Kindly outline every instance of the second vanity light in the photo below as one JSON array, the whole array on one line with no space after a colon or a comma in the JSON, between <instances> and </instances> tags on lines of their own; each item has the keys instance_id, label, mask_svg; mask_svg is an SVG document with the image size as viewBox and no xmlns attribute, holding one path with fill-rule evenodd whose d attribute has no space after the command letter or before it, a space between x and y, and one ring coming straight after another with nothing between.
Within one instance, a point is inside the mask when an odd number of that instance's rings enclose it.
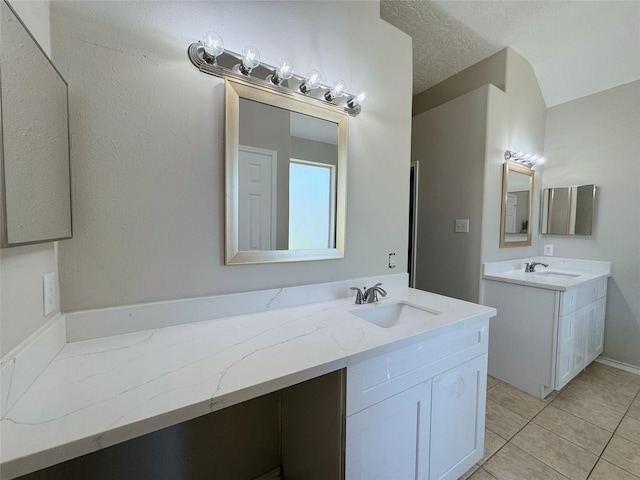
<instances>
[{"instance_id":1,"label":"second vanity light","mask_svg":"<svg viewBox=\"0 0 640 480\"><path fill-rule=\"evenodd\" d=\"M342 80L337 80L330 86L322 84L322 77L319 71L313 69L308 72L306 76L295 75L293 62L285 57L274 67L261 62L260 53L256 47L250 45L243 48L241 55L225 50L223 39L215 32L209 31L204 34L202 41L189 45L188 55L193 64L202 72L221 77L231 74L240 75L254 83L259 82L268 88L283 88L294 94L299 94L326 104L337 107L345 113L354 116L358 115L361 111L362 104L367 100L367 93L361 90L354 95L347 92L346 83ZM256 71L260 67L261 72Z\"/></svg>"},{"instance_id":2,"label":"second vanity light","mask_svg":"<svg viewBox=\"0 0 640 480\"><path fill-rule=\"evenodd\" d=\"M510 162L514 162L525 166L532 169L535 165L542 163L542 158L535 154L506 150L504 155L505 161Z\"/></svg>"}]
</instances>

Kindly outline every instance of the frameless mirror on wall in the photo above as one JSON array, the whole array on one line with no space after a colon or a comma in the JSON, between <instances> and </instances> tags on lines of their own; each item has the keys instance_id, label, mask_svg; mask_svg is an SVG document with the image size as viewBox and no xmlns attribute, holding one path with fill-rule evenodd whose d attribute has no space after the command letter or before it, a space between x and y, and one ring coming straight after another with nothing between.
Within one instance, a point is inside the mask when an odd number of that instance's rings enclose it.
<instances>
[{"instance_id":1,"label":"frameless mirror on wall","mask_svg":"<svg viewBox=\"0 0 640 480\"><path fill-rule=\"evenodd\" d=\"M534 170L508 162L504 164L503 175L502 204L501 214L500 247L515 247L531 245L531 223Z\"/></svg>"},{"instance_id":2,"label":"frameless mirror on wall","mask_svg":"<svg viewBox=\"0 0 640 480\"><path fill-rule=\"evenodd\" d=\"M9 247L68 238L72 237L69 158L68 99L67 84L15 13L5 1L0 1L0 120L1 132L0 159L1 181L2 247Z\"/></svg>"},{"instance_id":3,"label":"frameless mirror on wall","mask_svg":"<svg viewBox=\"0 0 640 480\"><path fill-rule=\"evenodd\" d=\"M572 235L591 235L595 204L596 186L593 184L576 186L549 188L543 190L541 214L541 234Z\"/></svg>"},{"instance_id":4,"label":"frameless mirror on wall","mask_svg":"<svg viewBox=\"0 0 640 480\"><path fill-rule=\"evenodd\" d=\"M329 259L343 257L347 120L345 116L292 98L226 79L226 111L226 179L227 183L226 226L226 264L263 263Z\"/></svg>"}]
</instances>

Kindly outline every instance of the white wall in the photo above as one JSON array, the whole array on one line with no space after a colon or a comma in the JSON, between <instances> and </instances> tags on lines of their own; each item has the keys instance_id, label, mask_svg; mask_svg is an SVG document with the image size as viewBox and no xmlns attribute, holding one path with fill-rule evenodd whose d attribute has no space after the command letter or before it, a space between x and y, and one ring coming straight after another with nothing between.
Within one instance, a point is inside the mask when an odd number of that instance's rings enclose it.
<instances>
[{"instance_id":1,"label":"white wall","mask_svg":"<svg viewBox=\"0 0 640 480\"><path fill-rule=\"evenodd\" d=\"M3 357L56 314L59 310L45 317L43 307L43 292L42 277L46 274L58 271L55 244L51 242L36 245L0 249L0 357ZM20 1L12 0L10 4L46 53L50 55L49 1Z\"/></svg>"},{"instance_id":2,"label":"white wall","mask_svg":"<svg viewBox=\"0 0 640 480\"><path fill-rule=\"evenodd\" d=\"M411 91L411 39L379 19L377 2L368 2L310 2L121 2L53 2L52 7L52 43L55 57L60 59L70 87L74 226L74 239L60 244L62 311L277 287L388 273L387 254L396 251L398 267L393 273L406 271ZM286 55L294 60L297 73L317 67L328 81L343 77L352 92L363 87L371 95L360 116L350 119L346 246L344 260L292 264L224 267L223 262L223 81L198 72L187 59L186 48L210 28L219 31L229 49L239 51L246 43L258 46L265 62L273 64ZM381 57L386 66L379 69Z\"/></svg>"},{"instance_id":3,"label":"white wall","mask_svg":"<svg viewBox=\"0 0 640 480\"><path fill-rule=\"evenodd\" d=\"M607 313L603 356L625 363L640 367L640 110L640 80L550 108L547 114L544 177L544 188L595 183L597 188L594 229L591 236L543 236L541 243L554 245L555 256L611 261L613 265L613 275L608 284Z\"/></svg>"}]
</instances>

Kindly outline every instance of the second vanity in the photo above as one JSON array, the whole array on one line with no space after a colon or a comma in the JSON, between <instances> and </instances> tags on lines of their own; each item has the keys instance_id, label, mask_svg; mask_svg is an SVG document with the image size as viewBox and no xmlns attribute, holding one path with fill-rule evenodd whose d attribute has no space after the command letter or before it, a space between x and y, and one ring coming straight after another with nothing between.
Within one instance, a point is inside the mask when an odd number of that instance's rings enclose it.
<instances>
[{"instance_id":1,"label":"second vanity","mask_svg":"<svg viewBox=\"0 0 640 480\"><path fill-rule=\"evenodd\" d=\"M393 279L382 279L390 294L373 305L356 305L346 282L235 295L203 301L223 312L234 312L233 305L264 302L263 311L247 314L220 313L211 320L168 326L152 312L187 311L198 299L177 305L146 305L66 315L66 337L70 339L24 393L10 403L2 418L2 479L10 479L175 425L230 412L233 408L278 394L280 403L274 418L280 421L282 467L290 478L372 478L372 474L407 472L407 478L456 479L482 457L483 452L488 324L496 309L406 288L406 275ZM86 331L100 329L108 318L110 325L146 324L143 330L91 338ZM222 437L227 449L235 448L231 438ZM331 299L319 299L317 292L323 289ZM3 364L4 379L18 372L9 372ZM147 328L155 322L165 328ZM21 381L12 377L14 387ZM385 326L374 323L382 318Z\"/></svg>"},{"instance_id":2,"label":"second vanity","mask_svg":"<svg viewBox=\"0 0 640 480\"><path fill-rule=\"evenodd\" d=\"M498 314L491 322L491 334L488 367L489 374L540 398L544 398L550 393L563 387L602 352L606 309L607 280L611 273L611 263L607 262L548 257L487 263L483 267L483 303L497 308ZM544 262L548 267L538 265L534 272L525 272L525 262Z\"/></svg>"}]
</instances>

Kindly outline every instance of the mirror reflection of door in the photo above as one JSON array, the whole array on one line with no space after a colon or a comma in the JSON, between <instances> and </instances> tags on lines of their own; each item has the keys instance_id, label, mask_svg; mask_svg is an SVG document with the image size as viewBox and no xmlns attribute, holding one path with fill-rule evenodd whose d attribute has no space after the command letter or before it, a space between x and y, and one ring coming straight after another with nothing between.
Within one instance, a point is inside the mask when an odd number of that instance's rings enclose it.
<instances>
[{"instance_id":1,"label":"mirror reflection of door","mask_svg":"<svg viewBox=\"0 0 640 480\"><path fill-rule=\"evenodd\" d=\"M506 205L505 230L505 233L516 233L516 221L517 199L517 195L510 193L507 194Z\"/></svg>"},{"instance_id":2,"label":"mirror reflection of door","mask_svg":"<svg viewBox=\"0 0 640 480\"><path fill-rule=\"evenodd\" d=\"M508 180L509 184L506 198L505 227L504 233L509 236L504 241L519 241L524 239L523 235L527 235L529 215L529 200L530 176L521 173L510 171L508 175Z\"/></svg>"},{"instance_id":3,"label":"mirror reflection of door","mask_svg":"<svg viewBox=\"0 0 640 480\"><path fill-rule=\"evenodd\" d=\"M239 100L238 194L238 247L240 251L303 250L319 250L336 248L336 191L338 154L337 145L337 124L329 121L246 99Z\"/></svg>"},{"instance_id":4,"label":"mirror reflection of door","mask_svg":"<svg viewBox=\"0 0 640 480\"><path fill-rule=\"evenodd\" d=\"M238 200L239 232L239 248L244 251L270 250L275 248L276 240L276 216L277 152L272 150L240 145L238 159L239 163L238 167L239 196Z\"/></svg>"},{"instance_id":5,"label":"mirror reflection of door","mask_svg":"<svg viewBox=\"0 0 640 480\"><path fill-rule=\"evenodd\" d=\"M508 162L505 162L503 169L502 201L500 227L500 247L518 247L531 245L531 223L532 197L534 178L534 171L526 167Z\"/></svg>"}]
</instances>

